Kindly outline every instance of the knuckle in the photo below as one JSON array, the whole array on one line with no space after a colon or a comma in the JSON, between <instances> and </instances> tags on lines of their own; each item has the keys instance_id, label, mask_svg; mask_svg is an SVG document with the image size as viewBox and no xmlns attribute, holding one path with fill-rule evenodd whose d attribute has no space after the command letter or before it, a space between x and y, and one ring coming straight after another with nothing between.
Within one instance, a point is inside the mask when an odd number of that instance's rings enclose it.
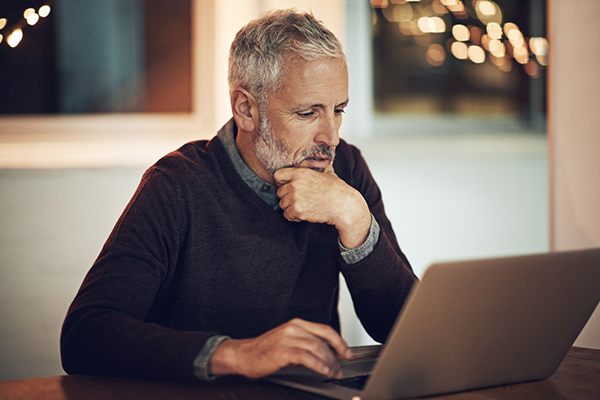
<instances>
[{"instance_id":1,"label":"knuckle","mask_svg":"<svg viewBox=\"0 0 600 400\"><path fill-rule=\"evenodd\" d=\"M283 332L288 336L294 336L298 332L298 328L297 325L293 324L288 324L284 327Z\"/></svg>"}]
</instances>

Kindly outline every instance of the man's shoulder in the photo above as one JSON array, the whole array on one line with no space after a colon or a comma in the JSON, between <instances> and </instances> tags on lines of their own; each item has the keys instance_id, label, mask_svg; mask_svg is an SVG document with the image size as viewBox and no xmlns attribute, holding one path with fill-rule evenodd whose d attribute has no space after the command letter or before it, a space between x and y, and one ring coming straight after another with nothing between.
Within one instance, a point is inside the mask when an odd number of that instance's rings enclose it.
<instances>
[{"instance_id":1,"label":"man's shoulder","mask_svg":"<svg viewBox=\"0 0 600 400\"><path fill-rule=\"evenodd\" d=\"M186 182L203 181L215 179L223 177L223 154L224 150L219 138L216 136L209 140L199 140L186 143L179 148L167 154L161 158L145 172L145 176L154 176L158 175L164 177L173 182Z\"/></svg>"},{"instance_id":2,"label":"man's shoulder","mask_svg":"<svg viewBox=\"0 0 600 400\"><path fill-rule=\"evenodd\" d=\"M221 144L220 139L216 136L209 140L197 140L186 143L177 149L165 155L156 162L152 167L169 172L181 172L186 169L193 170L212 170L218 162Z\"/></svg>"}]
</instances>

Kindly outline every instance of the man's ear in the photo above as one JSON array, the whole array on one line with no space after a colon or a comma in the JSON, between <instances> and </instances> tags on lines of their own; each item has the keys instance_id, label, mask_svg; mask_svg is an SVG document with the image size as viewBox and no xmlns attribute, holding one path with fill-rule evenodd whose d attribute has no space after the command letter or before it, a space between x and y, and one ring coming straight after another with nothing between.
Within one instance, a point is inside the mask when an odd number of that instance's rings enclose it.
<instances>
[{"instance_id":1,"label":"man's ear","mask_svg":"<svg viewBox=\"0 0 600 400\"><path fill-rule=\"evenodd\" d=\"M259 111L258 103L252 94L239 86L232 91L230 98L233 116L239 129L248 132L253 132L258 129Z\"/></svg>"}]
</instances>

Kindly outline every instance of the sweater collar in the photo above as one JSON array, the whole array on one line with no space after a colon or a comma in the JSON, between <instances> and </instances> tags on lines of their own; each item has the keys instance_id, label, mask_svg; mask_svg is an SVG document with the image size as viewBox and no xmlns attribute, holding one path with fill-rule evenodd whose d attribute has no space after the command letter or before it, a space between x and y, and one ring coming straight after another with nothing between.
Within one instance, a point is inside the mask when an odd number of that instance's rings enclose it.
<instances>
[{"instance_id":1,"label":"sweater collar","mask_svg":"<svg viewBox=\"0 0 600 400\"><path fill-rule=\"evenodd\" d=\"M273 185L261 179L253 172L249 168L239 153L236 143L237 127L233 118L231 118L219 131L217 135L223 144L225 149L235 168L238 173L247 185L251 187L267 204L274 208L278 208L279 199L277 195L277 188Z\"/></svg>"}]
</instances>

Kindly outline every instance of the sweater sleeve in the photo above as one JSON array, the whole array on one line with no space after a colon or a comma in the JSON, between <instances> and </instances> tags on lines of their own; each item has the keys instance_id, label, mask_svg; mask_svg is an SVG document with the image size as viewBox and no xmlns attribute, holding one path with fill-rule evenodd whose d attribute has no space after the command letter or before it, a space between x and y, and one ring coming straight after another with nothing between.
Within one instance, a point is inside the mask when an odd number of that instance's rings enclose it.
<instances>
[{"instance_id":1,"label":"sweater sleeve","mask_svg":"<svg viewBox=\"0 0 600 400\"><path fill-rule=\"evenodd\" d=\"M379 237L371 253L363 259L355 263L350 264L341 259L341 268L353 300L355 311L365 329L374 340L384 342L391 330L398 314L415 281L417 280L407 259L400 248L390 222L386 215L380 190L372 176L365 161L359 151L354 146L349 146L352 153L351 173L350 184L360 191L369 206L370 210L380 227Z\"/></svg>"},{"instance_id":2,"label":"sweater sleeve","mask_svg":"<svg viewBox=\"0 0 600 400\"><path fill-rule=\"evenodd\" d=\"M162 321L175 301L174 288L178 277L175 266L182 250L185 225L183 211L179 197L167 178L161 174L151 169L144 176L136 192L114 228L98 258L87 275L66 316L61 333L61 354L63 367L67 373L135 377L153 379L178 380L194 380L193 361L208 338L215 333L183 331L168 328L168 321Z\"/></svg>"}]
</instances>

